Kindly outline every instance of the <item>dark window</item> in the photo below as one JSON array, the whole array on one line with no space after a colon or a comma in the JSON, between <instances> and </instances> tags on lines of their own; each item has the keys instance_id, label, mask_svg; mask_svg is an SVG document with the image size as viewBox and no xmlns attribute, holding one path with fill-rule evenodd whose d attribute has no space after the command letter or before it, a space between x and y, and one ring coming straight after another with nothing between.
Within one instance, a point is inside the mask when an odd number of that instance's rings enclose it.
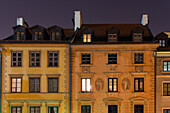
<instances>
[{"instance_id":1,"label":"dark window","mask_svg":"<svg viewBox=\"0 0 170 113\"><path fill-rule=\"evenodd\" d=\"M35 32L35 40L42 40L42 32Z\"/></svg>"},{"instance_id":2,"label":"dark window","mask_svg":"<svg viewBox=\"0 0 170 113\"><path fill-rule=\"evenodd\" d=\"M163 83L163 96L170 96L170 83Z\"/></svg>"},{"instance_id":3,"label":"dark window","mask_svg":"<svg viewBox=\"0 0 170 113\"><path fill-rule=\"evenodd\" d=\"M83 78L82 81L82 92L91 92L91 81L90 83L91 79L87 78Z\"/></svg>"},{"instance_id":4,"label":"dark window","mask_svg":"<svg viewBox=\"0 0 170 113\"><path fill-rule=\"evenodd\" d=\"M117 41L117 34L108 34L108 41Z\"/></svg>"},{"instance_id":5,"label":"dark window","mask_svg":"<svg viewBox=\"0 0 170 113\"><path fill-rule=\"evenodd\" d=\"M164 61L163 64L163 71L170 71L170 61Z\"/></svg>"},{"instance_id":6,"label":"dark window","mask_svg":"<svg viewBox=\"0 0 170 113\"><path fill-rule=\"evenodd\" d=\"M38 92L36 93L40 92L40 78L30 78L29 81L29 88L31 93L35 93Z\"/></svg>"},{"instance_id":7,"label":"dark window","mask_svg":"<svg viewBox=\"0 0 170 113\"><path fill-rule=\"evenodd\" d=\"M159 40L160 47L165 47L165 40Z\"/></svg>"},{"instance_id":8,"label":"dark window","mask_svg":"<svg viewBox=\"0 0 170 113\"><path fill-rule=\"evenodd\" d=\"M48 107L48 113L58 113L58 107L56 106L52 106L54 107Z\"/></svg>"},{"instance_id":9,"label":"dark window","mask_svg":"<svg viewBox=\"0 0 170 113\"><path fill-rule=\"evenodd\" d=\"M30 67L39 67L40 65L40 52L30 52Z\"/></svg>"},{"instance_id":10,"label":"dark window","mask_svg":"<svg viewBox=\"0 0 170 113\"><path fill-rule=\"evenodd\" d=\"M134 91L137 92L144 92L144 78L135 78L134 81Z\"/></svg>"},{"instance_id":11,"label":"dark window","mask_svg":"<svg viewBox=\"0 0 170 113\"><path fill-rule=\"evenodd\" d=\"M135 105L134 108L134 113L144 113L144 110L143 105Z\"/></svg>"},{"instance_id":12,"label":"dark window","mask_svg":"<svg viewBox=\"0 0 170 113\"><path fill-rule=\"evenodd\" d=\"M17 40L24 40L24 32L16 32L16 36Z\"/></svg>"},{"instance_id":13,"label":"dark window","mask_svg":"<svg viewBox=\"0 0 170 113\"><path fill-rule=\"evenodd\" d=\"M52 37L52 40L58 40L59 38L59 32L53 32L51 33Z\"/></svg>"},{"instance_id":14,"label":"dark window","mask_svg":"<svg viewBox=\"0 0 170 113\"><path fill-rule=\"evenodd\" d=\"M108 53L108 64L117 64L117 53Z\"/></svg>"},{"instance_id":15,"label":"dark window","mask_svg":"<svg viewBox=\"0 0 170 113\"><path fill-rule=\"evenodd\" d=\"M143 59L144 61L144 54L142 53L135 53L134 55L135 59L134 57L135 63L136 64L143 64L144 63Z\"/></svg>"},{"instance_id":16,"label":"dark window","mask_svg":"<svg viewBox=\"0 0 170 113\"><path fill-rule=\"evenodd\" d=\"M91 106L89 105L85 105L81 106L81 113L91 113Z\"/></svg>"},{"instance_id":17,"label":"dark window","mask_svg":"<svg viewBox=\"0 0 170 113\"><path fill-rule=\"evenodd\" d=\"M15 77L17 78L13 77L11 79L11 92L21 92L22 86L22 78L19 78Z\"/></svg>"},{"instance_id":18,"label":"dark window","mask_svg":"<svg viewBox=\"0 0 170 113\"><path fill-rule=\"evenodd\" d=\"M53 93L57 93L58 91L58 78L48 78L48 92Z\"/></svg>"},{"instance_id":19,"label":"dark window","mask_svg":"<svg viewBox=\"0 0 170 113\"><path fill-rule=\"evenodd\" d=\"M163 113L170 113L170 109L163 109Z\"/></svg>"},{"instance_id":20,"label":"dark window","mask_svg":"<svg viewBox=\"0 0 170 113\"><path fill-rule=\"evenodd\" d=\"M82 60L82 64L90 64L91 62L91 54L89 53L83 53L81 54Z\"/></svg>"},{"instance_id":21,"label":"dark window","mask_svg":"<svg viewBox=\"0 0 170 113\"><path fill-rule=\"evenodd\" d=\"M117 92L118 90L118 79L116 78L108 78L108 91L111 92Z\"/></svg>"},{"instance_id":22,"label":"dark window","mask_svg":"<svg viewBox=\"0 0 170 113\"><path fill-rule=\"evenodd\" d=\"M142 41L142 34L140 33L134 33L133 36L133 40L136 41Z\"/></svg>"},{"instance_id":23,"label":"dark window","mask_svg":"<svg viewBox=\"0 0 170 113\"><path fill-rule=\"evenodd\" d=\"M38 106L35 107L31 106L30 109L30 113L40 113L40 107Z\"/></svg>"},{"instance_id":24,"label":"dark window","mask_svg":"<svg viewBox=\"0 0 170 113\"><path fill-rule=\"evenodd\" d=\"M108 105L108 113L118 113L118 110L117 105Z\"/></svg>"},{"instance_id":25,"label":"dark window","mask_svg":"<svg viewBox=\"0 0 170 113\"><path fill-rule=\"evenodd\" d=\"M48 66L51 67L58 67L58 52L48 52Z\"/></svg>"},{"instance_id":26,"label":"dark window","mask_svg":"<svg viewBox=\"0 0 170 113\"><path fill-rule=\"evenodd\" d=\"M21 106L14 106L16 107L11 107L11 113L22 113L22 109Z\"/></svg>"},{"instance_id":27,"label":"dark window","mask_svg":"<svg viewBox=\"0 0 170 113\"><path fill-rule=\"evenodd\" d=\"M83 42L91 42L91 34L83 34Z\"/></svg>"},{"instance_id":28,"label":"dark window","mask_svg":"<svg viewBox=\"0 0 170 113\"><path fill-rule=\"evenodd\" d=\"M17 67L22 66L22 52L12 52L12 56L11 61L12 59L12 65L13 67Z\"/></svg>"}]
</instances>

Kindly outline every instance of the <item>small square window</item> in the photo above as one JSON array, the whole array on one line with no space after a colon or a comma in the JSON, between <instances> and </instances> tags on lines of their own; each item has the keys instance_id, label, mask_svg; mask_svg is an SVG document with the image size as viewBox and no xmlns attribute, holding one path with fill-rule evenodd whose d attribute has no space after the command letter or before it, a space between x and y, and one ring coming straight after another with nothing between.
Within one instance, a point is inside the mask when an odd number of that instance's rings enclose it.
<instances>
[{"instance_id":1,"label":"small square window","mask_svg":"<svg viewBox=\"0 0 170 113\"><path fill-rule=\"evenodd\" d=\"M59 32L53 32L51 33L52 39L53 40L58 40L60 35Z\"/></svg>"},{"instance_id":2,"label":"small square window","mask_svg":"<svg viewBox=\"0 0 170 113\"><path fill-rule=\"evenodd\" d=\"M30 52L30 67L40 67L40 52L36 51L32 52Z\"/></svg>"},{"instance_id":3,"label":"small square window","mask_svg":"<svg viewBox=\"0 0 170 113\"><path fill-rule=\"evenodd\" d=\"M108 53L108 64L117 64L117 53Z\"/></svg>"},{"instance_id":4,"label":"small square window","mask_svg":"<svg viewBox=\"0 0 170 113\"><path fill-rule=\"evenodd\" d=\"M81 108L81 113L91 113L91 106L89 105L82 105Z\"/></svg>"},{"instance_id":5,"label":"small square window","mask_svg":"<svg viewBox=\"0 0 170 113\"><path fill-rule=\"evenodd\" d=\"M91 92L91 79L87 78L83 78L82 80L81 78L82 86L82 92Z\"/></svg>"},{"instance_id":6,"label":"small square window","mask_svg":"<svg viewBox=\"0 0 170 113\"><path fill-rule=\"evenodd\" d=\"M170 61L164 61L163 64L163 71L170 71Z\"/></svg>"},{"instance_id":7,"label":"small square window","mask_svg":"<svg viewBox=\"0 0 170 113\"><path fill-rule=\"evenodd\" d=\"M22 65L22 52L18 51L19 52L14 52L14 50L11 54L13 55L11 55L12 59L11 57L12 63L12 67L21 67Z\"/></svg>"},{"instance_id":8,"label":"small square window","mask_svg":"<svg viewBox=\"0 0 170 113\"><path fill-rule=\"evenodd\" d=\"M159 40L160 47L165 47L165 40Z\"/></svg>"},{"instance_id":9,"label":"small square window","mask_svg":"<svg viewBox=\"0 0 170 113\"><path fill-rule=\"evenodd\" d=\"M108 41L117 41L117 34L108 34Z\"/></svg>"},{"instance_id":10,"label":"small square window","mask_svg":"<svg viewBox=\"0 0 170 113\"><path fill-rule=\"evenodd\" d=\"M38 106L31 106L30 109L30 113L40 113L40 107Z\"/></svg>"},{"instance_id":11,"label":"small square window","mask_svg":"<svg viewBox=\"0 0 170 113\"><path fill-rule=\"evenodd\" d=\"M12 106L11 109L11 113L22 113L22 109L21 106Z\"/></svg>"},{"instance_id":12,"label":"small square window","mask_svg":"<svg viewBox=\"0 0 170 113\"><path fill-rule=\"evenodd\" d=\"M134 109L135 113L144 113L144 106L142 105L134 105Z\"/></svg>"},{"instance_id":13,"label":"small square window","mask_svg":"<svg viewBox=\"0 0 170 113\"><path fill-rule=\"evenodd\" d=\"M17 40L24 40L24 32L16 32L16 36Z\"/></svg>"},{"instance_id":14,"label":"small square window","mask_svg":"<svg viewBox=\"0 0 170 113\"><path fill-rule=\"evenodd\" d=\"M142 53L135 53L134 56L134 61L135 59L134 63L137 64L143 64L144 63L143 59L144 61L144 54Z\"/></svg>"},{"instance_id":15,"label":"small square window","mask_svg":"<svg viewBox=\"0 0 170 113\"><path fill-rule=\"evenodd\" d=\"M91 42L91 34L83 34L83 42Z\"/></svg>"},{"instance_id":16,"label":"small square window","mask_svg":"<svg viewBox=\"0 0 170 113\"><path fill-rule=\"evenodd\" d=\"M58 67L58 52L48 52L48 67Z\"/></svg>"},{"instance_id":17,"label":"small square window","mask_svg":"<svg viewBox=\"0 0 170 113\"><path fill-rule=\"evenodd\" d=\"M81 62L83 64L91 64L91 54L89 53L82 53L81 56L82 57Z\"/></svg>"},{"instance_id":18,"label":"small square window","mask_svg":"<svg viewBox=\"0 0 170 113\"><path fill-rule=\"evenodd\" d=\"M142 34L140 33L133 33L133 41L138 41L136 42L142 41Z\"/></svg>"},{"instance_id":19,"label":"small square window","mask_svg":"<svg viewBox=\"0 0 170 113\"><path fill-rule=\"evenodd\" d=\"M35 32L35 40L42 40L42 32Z\"/></svg>"},{"instance_id":20,"label":"small square window","mask_svg":"<svg viewBox=\"0 0 170 113\"><path fill-rule=\"evenodd\" d=\"M52 106L54 107L48 107L48 113L58 113L58 107L56 106Z\"/></svg>"},{"instance_id":21,"label":"small square window","mask_svg":"<svg viewBox=\"0 0 170 113\"><path fill-rule=\"evenodd\" d=\"M135 78L134 81L134 91L137 92L144 92L144 78Z\"/></svg>"}]
</instances>

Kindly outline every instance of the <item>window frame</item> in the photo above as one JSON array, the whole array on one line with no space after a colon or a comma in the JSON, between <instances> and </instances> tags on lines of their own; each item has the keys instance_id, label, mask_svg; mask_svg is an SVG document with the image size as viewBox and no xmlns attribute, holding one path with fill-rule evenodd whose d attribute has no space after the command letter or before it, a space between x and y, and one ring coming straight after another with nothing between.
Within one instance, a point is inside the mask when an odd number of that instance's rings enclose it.
<instances>
[{"instance_id":1,"label":"window frame","mask_svg":"<svg viewBox=\"0 0 170 113\"><path fill-rule=\"evenodd\" d=\"M81 64L86 64L91 64L91 53L85 53L81 53ZM86 54L85 58L84 63L83 62L83 54ZM88 60L87 55L88 54L90 55L89 59L89 63L88 63L87 58Z\"/></svg>"},{"instance_id":2,"label":"window frame","mask_svg":"<svg viewBox=\"0 0 170 113\"><path fill-rule=\"evenodd\" d=\"M88 43L92 42L92 34L90 33L84 33L83 36L83 41L84 43ZM88 37L89 36L91 37Z\"/></svg>"},{"instance_id":3,"label":"window frame","mask_svg":"<svg viewBox=\"0 0 170 113\"><path fill-rule=\"evenodd\" d=\"M11 113L13 113L12 109L13 111L13 108L16 108L16 112L18 107L19 109L20 107L21 111L20 113L22 113L22 107L20 106L11 106L10 109L11 109Z\"/></svg>"},{"instance_id":4,"label":"window frame","mask_svg":"<svg viewBox=\"0 0 170 113\"><path fill-rule=\"evenodd\" d=\"M138 78L134 78L134 92L144 92L144 78ZM142 86L143 90L139 90L140 86L140 80L142 79L143 85ZM135 81L138 80L138 90L136 90L136 86Z\"/></svg>"},{"instance_id":5,"label":"window frame","mask_svg":"<svg viewBox=\"0 0 170 113\"><path fill-rule=\"evenodd\" d=\"M35 108L39 108L39 110L40 112L38 113L41 113L41 107L39 106L29 106L29 113L31 113L31 108L34 108L34 113L35 113Z\"/></svg>"},{"instance_id":6,"label":"window frame","mask_svg":"<svg viewBox=\"0 0 170 113\"><path fill-rule=\"evenodd\" d=\"M118 92L118 78L108 78L108 92ZM109 82L110 84L109 79L112 79L112 91L109 90ZM116 91L114 91L114 79L116 79Z\"/></svg>"},{"instance_id":7,"label":"window frame","mask_svg":"<svg viewBox=\"0 0 170 113\"><path fill-rule=\"evenodd\" d=\"M118 41L118 34L116 33L108 33L108 41L110 42L114 42ZM114 35L116 37L113 37ZM112 37L110 37L111 35Z\"/></svg>"},{"instance_id":8,"label":"window frame","mask_svg":"<svg viewBox=\"0 0 170 113\"><path fill-rule=\"evenodd\" d=\"M81 113L83 113L82 110L84 106L86 109L86 113L87 111L87 107L90 107L90 113L91 113L91 109L92 111L91 106L92 105L81 105Z\"/></svg>"},{"instance_id":9,"label":"window frame","mask_svg":"<svg viewBox=\"0 0 170 113\"><path fill-rule=\"evenodd\" d=\"M41 81L40 77L30 77L29 80L29 93L40 93L41 91ZM35 91L35 80L34 81L34 91L30 91L30 79L35 79L39 79L39 91Z\"/></svg>"},{"instance_id":10,"label":"window frame","mask_svg":"<svg viewBox=\"0 0 170 113\"><path fill-rule=\"evenodd\" d=\"M92 91L91 86L91 78L82 78L81 79L81 93L91 93L91 89ZM87 91L87 85L88 87L87 80L88 79L90 79L90 91ZM82 81L84 79L85 79L85 91L83 91L83 85L82 84L83 84Z\"/></svg>"},{"instance_id":11,"label":"window frame","mask_svg":"<svg viewBox=\"0 0 170 113\"><path fill-rule=\"evenodd\" d=\"M11 93L22 93L22 77L11 77ZM20 92L17 92L17 86L18 82L17 84L17 79L21 79L21 88ZM12 85L12 79L16 79L16 87L15 88L16 92L13 92L12 89L13 88Z\"/></svg>"},{"instance_id":12,"label":"window frame","mask_svg":"<svg viewBox=\"0 0 170 113\"><path fill-rule=\"evenodd\" d=\"M16 40L24 40L25 38L25 32L23 31L17 31L16 34Z\"/></svg>"},{"instance_id":13,"label":"window frame","mask_svg":"<svg viewBox=\"0 0 170 113\"><path fill-rule=\"evenodd\" d=\"M135 52L134 55L134 64L144 64L144 53L142 52ZM137 54L139 58L138 59L140 60L136 61L136 59L137 55L136 57ZM141 55L142 53L142 61L140 61L141 57L140 59ZM140 55L139 56L139 54L140 54Z\"/></svg>"},{"instance_id":14,"label":"window frame","mask_svg":"<svg viewBox=\"0 0 170 113\"><path fill-rule=\"evenodd\" d=\"M47 63L48 61L47 67L59 67L59 55L59 51L49 51L47 53ZM53 65L51 66L49 66L49 53L52 52L53 56L52 57L52 63ZM58 54L57 57L57 66L54 65L54 59L55 57L54 58L54 53L57 53Z\"/></svg>"},{"instance_id":15,"label":"window frame","mask_svg":"<svg viewBox=\"0 0 170 113\"><path fill-rule=\"evenodd\" d=\"M59 93L59 78L55 77L57 78L53 78L49 77L48 80L48 93ZM49 79L57 79L57 91L56 91L52 90L54 91L49 91ZM53 87L53 86L52 85L52 87Z\"/></svg>"},{"instance_id":16,"label":"window frame","mask_svg":"<svg viewBox=\"0 0 170 113\"><path fill-rule=\"evenodd\" d=\"M108 105L108 113L109 113L109 106L115 107L116 106L116 110L117 110L116 112L118 113L118 106L119 105Z\"/></svg>"},{"instance_id":17,"label":"window frame","mask_svg":"<svg viewBox=\"0 0 170 113\"><path fill-rule=\"evenodd\" d=\"M108 53L108 64L112 64L117 64L117 57L117 53L112 53ZM111 55L112 54L112 56L113 56L111 59L112 59L112 62L109 62L109 54ZM114 58L115 56L114 56L113 55L115 55L116 55L116 59L116 63L115 63Z\"/></svg>"},{"instance_id":18,"label":"window frame","mask_svg":"<svg viewBox=\"0 0 170 113\"><path fill-rule=\"evenodd\" d=\"M34 34L34 40L42 40L42 36L43 32L41 31L35 31Z\"/></svg>"},{"instance_id":19,"label":"window frame","mask_svg":"<svg viewBox=\"0 0 170 113\"><path fill-rule=\"evenodd\" d=\"M168 71L170 71L170 67L168 69L168 64L169 62L169 67L170 65L170 61L163 61L163 72L170 72ZM167 62L167 67L166 65L167 70L165 71L165 67L164 69L165 65L164 67L164 62Z\"/></svg>"},{"instance_id":20,"label":"window frame","mask_svg":"<svg viewBox=\"0 0 170 113\"><path fill-rule=\"evenodd\" d=\"M61 39L60 38L60 32L58 31L52 31L51 34L51 40L54 41ZM58 35L57 36L57 34L58 34Z\"/></svg>"},{"instance_id":21,"label":"window frame","mask_svg":"<svg viewBox=\"0 0 170 113\"><path fill-rule=\"evenodd\" d=\"M158 41L160 45L158 46L161 47L165 47L166 45L166 40L164 39L159 39Z\"/></svg>"},{"instance_id":22,"label":"window frame","mask_svg":"<svg viewBox=\"0 0 170 113\"><path fill-rule=\"evenodd\" d=\"M22 59L23 55L22 51L11 51L11 67L22 67L22 60L23 58ZM18 66L18 59L19 57L20 58L19 56L18 58L18 54L18 53L22 53L21 54L21 66ZM14 60L13 62L13 60L14 56L13 58L13 53L16 53L16 59L15 63L16 61L16 66L13 65Z\"/></svg>"},{"instance_id":23,"label":"window frame","mask_svg":"<svg viewBox=\"0 0 170 113\"><path fill-rule=\"evenodd\" d=\"M168 83L170 86L170 82L165 82L164 81L162 90L163 92L162 91L163 94L161 95L165 96L170 96L170 94L168 95L168 92L170 92L170 90L168 90ZM167 95L164 94L164 84L167 84L167 92L166 90Z\"/></svg>"},{"instance_id":24,"label":"window frame","mask_svg":"<svg viewBox=\"0 0 170 113\"><path fill-rule=\"evenodd\" d=\"M41 67L41 51L29 51L29 67ZM31 66L31 52L34 52L35 55L34 56L34 66ZM39 52L40 56L39 54L39 66L35 66L36 62L37 64L36 59L38 57L35 57L37 55L35 53L38 52Z\"/></svg>"},{"instance_id":25,"label":"window frame","mask_svg":"<svg viewBox=\"0 0 170 113\"><path fill-rule=\"evenodd\" d=\"M133 41L136 42L142 42L143 41L143 37L142 33L133 33ZM136 34L137 38L135 40L135 36ZM141 39L140 40L139 35L141 35Z\"/></svg>"},{"instance_id":26,"label":"window frame","mask_svg":"<svg viewBox=\"0 0 170 113\"><path fill-rule=\"evenodd\" d=\"M145 112L144 109L145 109L143 104L138 104L140 105L136 104L135 106L134 104L134 113L137 106L142 106L143 112Z\"/></svg>"},{"instance_id":27,"label":"window frame","mask_svg":"<svg viewBox=\"0 0 170 113\"><path fill-rule=\"evenodd\" d=\"M47 109L47 113L49 113L49 108L57 107L57 113L59 113L59 106L48 106Z\"/></svg>"}]
</instances>

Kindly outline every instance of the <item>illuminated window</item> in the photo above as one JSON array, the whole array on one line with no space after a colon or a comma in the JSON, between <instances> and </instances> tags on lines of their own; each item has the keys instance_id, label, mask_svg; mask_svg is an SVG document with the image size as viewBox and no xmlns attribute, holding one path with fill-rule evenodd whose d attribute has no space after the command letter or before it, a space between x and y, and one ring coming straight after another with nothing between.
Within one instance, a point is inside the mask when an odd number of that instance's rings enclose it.
<instances>
[{"instance_id":1,"label":"illuminated window","mask_svg":"<svg viewBox=\"0 0 170 113\"><path fill-rule=\"evenodd\" d=\"M81 108L81 113L91 113L91 106L89 105L82 105Z\"/></svg>"},{"instance_id":2,"label":"illuminated window","mask_svg":"<svg viewBox=\"0 0 170 113\"><path fill-rule=\"evenodd\" d=\"M163 64L163 71L170 71L170 61L164 61Z\"/></svg>"},{"instance_id":3,"label":"illuminated window","mask_svg":"<svg viewBox=\"0 0 170 113\"><path fill-rule=\"evenodd\" d=\"M143 64L144 63L143 59L144 61L144 54L142 53L134 53L134 61L135 59L134 63L137 64Z\"/></svg>"},{"instance_id":4,"label":"illuminated window","mask_svg":"<svg viewBox=\"0 0 170 113\"><path fill-rule=\"evenodd\" d=\"M170 96L170 83L163 83L163 96Z\"/></svg>"},{"instance_id":5,"label":"illuminated window","mask_svg":"<svg viewBox=\"0 0 170 113\"><path fill-rule=\"evenodd\" d=\"M91 34L83 34L83 42L91 42Z\"/></svg>"},{"instance_id":6,"label":"illuminated window","mask_svg":"<svg viewBox=\"0 0 170 113\"><path fill-rule=\"evenodd\" d=\"M30 52L30 67L39 67L40 65L40 52L36 51L38 52L35 51L34 52Z\"/></svg>"},{"instance_id":7,"label":"illuminated window","mask_svg":"<svg viewBox=\"0 0 170 113\"><path fill-rule=\"evenodd\" d=\"M144 79L142 78L135 78L134 81L135 82L134 87L135 90L133 91L138 92L144 92Z\"/></svg>"},{"instance_id":8,"label":"illuminated window","mask_svg":"<svg viewBox=\"0 0 170 113\"><path fill-rule=\"evenodd\" d=\"M16 107L12 106L11 109L11 113L22 113L22 109L21 106L14 106Z\"/></svg>"},{"instance_id":9,"label":"illuminated window","mask_svg":"<svg viewBox=\"0 0 170 113\"><path fill-rule=\"evenodd\" d=\"M108 78L108 88L109 92L117 92L118 90L118 82L117 78Z\"/></svg>"},{"instance_id":10,"label":"illuminated window","mask_svg":"<svg viewBox=\"0 0 170 113\"><path fill-rule=\"evenodd\" d=\"M21 85L22 81L21 83L22 79L20 78L15 77L11 78L11 92L21 92L22 84Z\"/></svg>"},{"instance_id":11,"label":"illuminated window","mask_svg":"<svg viewBox=\"0 0 170 113\"><path fill-rule=\"evenodd\" d=\"M82 80L82 92L91 92L91 82L90 84L91 79L85 78L83 79Z\"/></svg>"},{"instance_id":12,"label":"illuminated window","mask_svg":"<svg viewBox=\"0 0 170 113\"><path fill-rule=\"evenodd\" d=\"M35 40L41 40L42 36L42 32L35 32Z\"/></svg>"},{"instance_id":13,"label":"illuminated window","mask_svg":"<svg viewBox=\"0 0 170 113\"><path fill-rule=\"evenodd\" d=\"M165 40L159 40L160 47L165 47Z\"/></svg>"},{"instance_id":14,"label":"illuminated window","mask_svg":"<svg viewBox=\"0 0 170 113\"><path fill-rule=\"evenodd\" d=\"M52 32L52 40L58 40L59 38L59 32Z\"/></svg>"},{"instance_id":15,"label":"illuminated window","mask_svg":"<svg viewBox=\"0 0 170 113\"><path fill-rule=\"evenodd\" d=\"M40 107L38 106L31 106L30 109L30 113L40 113Z\"/></svg>"},{"instance_id":16,"label":"illuminated window","mask_svg":"<svg viewBox=\"0 0 170 113\"><path fill-rule=\"evenodd\" d=\"M12 56L11 61L12 59L12 65L13 67L17 67L18 65L18 67L21 66L22 66L22 52L12 52Z\"/></svg>"},{"instance_id":17,"label":"illuminated window","mask_svg":"<svg viewBox=\"0 0 170 113\"><path fill-rule=\"evenodd\" d=\"M142 34L140 33L134 33L133 36L133 41L142 41Z\"/></svg>"},{"instance_id":18,"label":"illuminated window","mask_svg":"<svg viewBox=\"0 0 170 113\"><path fill-rule=\"evenodd\" d=\"M17 40L24 40L24 32L16 32L16 36Z\"/></svg>"},{"instance_id":19,"label":"illuminated window","mask_svg":"<svg viewBox=\"0 0 170 113\"><path fill-rule=\"evenodd\" d=\"M108 41L117 41L117 34L108 34Z\"/></svg>"}]
</instances>

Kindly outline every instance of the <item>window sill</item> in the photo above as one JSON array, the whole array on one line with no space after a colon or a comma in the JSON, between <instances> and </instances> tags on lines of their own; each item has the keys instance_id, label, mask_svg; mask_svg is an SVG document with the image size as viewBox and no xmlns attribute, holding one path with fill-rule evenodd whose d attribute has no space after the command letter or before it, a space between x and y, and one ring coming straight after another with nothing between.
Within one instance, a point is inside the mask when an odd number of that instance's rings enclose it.
<instances>
[{"instance_id":1,"label":"window sill","mask_svg":"<svg viewBox=\"0 0 170 113\"><path fill-rule=\"evenodd\" d=\"M141 64L137 64L133 63L133 65L138 66L138 65L140 66L147 65L145 63Z\"/></svg>"},{"instance_id":2,"label":"window sill","mask_svg":"<svg viewBox=\"0 0 170 113\"><path fill-rule=\"evenodd\" d=\"M105 65L113 66L117 66L118 64L119 63L115 64L108 64L108 63Z\"/></svg>"},{"instance_id":3,"label":"window sill","mask_svg":"<svg viewBox=\"0 0 170 113\"><path fill-rule=\"evenodd\" d=\"M92 94L94 92L78 92L81 94Z\"/></svg>"},{"instance_id":4,"label":"window sill","mask_svg":"<svg viewBox=\"0 0 170 113\"><path fill-rule=\"evenodd\" d=\"M131 93L148 93L145 91L141 92L134 91L134 92Z\"/></svg>"},{"instance_id":5,"label":"window sill","mask_svg":"<svg viewBox=\"0 0 170 113\"><path fill-rule=\"evenodd\" d=\"M92 66L94 64L80 64L81 68L83 66Z\"/></svg>"},{"instance_id":6,"label":"window sill","mask_svg":"<svg viewBox=\"0 0 170 113\"><path fill-rule=\"evenodd\" d=\"M106 94L119 94L121 92L106 92Z\"/></svg>"}]
</instances>

